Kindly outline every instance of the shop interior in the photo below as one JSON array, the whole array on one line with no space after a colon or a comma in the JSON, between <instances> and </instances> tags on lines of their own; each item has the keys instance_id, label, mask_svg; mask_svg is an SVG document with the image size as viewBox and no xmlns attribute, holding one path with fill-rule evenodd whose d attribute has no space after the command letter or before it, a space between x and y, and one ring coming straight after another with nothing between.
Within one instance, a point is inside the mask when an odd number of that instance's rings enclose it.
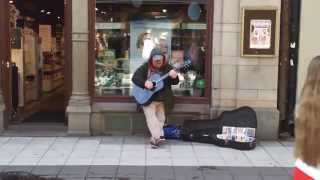
<instances>
[{"instance_id":1,"label":"shop interior","mask_svg":"<svg viewBox=\"0 0 320 180\"><path fill-rule=\"evenodd\" d=\"M65 70L64 31L64 0L45 1L41 0L10 0L10 23L11 45L12 79L12 91L13 119L11 125L17 124L34 123L59 123L65 125L65 107L66 103L65 94Z\"/></svg>"}]
</instances>

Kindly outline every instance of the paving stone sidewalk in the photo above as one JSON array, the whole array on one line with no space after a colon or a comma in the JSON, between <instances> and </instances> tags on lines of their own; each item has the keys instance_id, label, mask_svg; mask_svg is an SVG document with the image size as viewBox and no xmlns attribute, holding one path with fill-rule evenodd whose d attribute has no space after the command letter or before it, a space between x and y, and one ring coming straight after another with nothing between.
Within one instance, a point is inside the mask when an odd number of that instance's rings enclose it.
<instances>
[{"instance_id":1,"label":"paving stone sidewalk","mask_svg":"<svg viewBox=\"0 0 320 180\"><path fill-rule=\"evenodd\" d=\"M254 150L246 151L241 151L227 148L223 148L208 144L186 142L174 140L167 141L160 149L151 149L147 137L133 136L113 136L91 137L2 137L0 139L0 171L20 171L29 172L47 177L60 177L64 179L110 179L127 180L144 179L157 180L181 179L225 180L267 180L271 179L274 180L291 179L291 168L294 164L293 151L293 142L289 141L264 141L258 142L258 146Z\"/></svg>"},{"instance_id":2,"label":"paving stone sidewalk","mask_svg":"<svg viewBox=\"0 0 320 180\"><path fill-rule=\"evenodd\" d=\"M204 166L197 167L187 166L8 166L6 167L1 167L3 172L29 172L35 175L48 178L60 178L66 180L101 180L105 179L128 180L287 180L291 179L291 168L279 167L226 167Z\"/></svg>"}]
</instances>

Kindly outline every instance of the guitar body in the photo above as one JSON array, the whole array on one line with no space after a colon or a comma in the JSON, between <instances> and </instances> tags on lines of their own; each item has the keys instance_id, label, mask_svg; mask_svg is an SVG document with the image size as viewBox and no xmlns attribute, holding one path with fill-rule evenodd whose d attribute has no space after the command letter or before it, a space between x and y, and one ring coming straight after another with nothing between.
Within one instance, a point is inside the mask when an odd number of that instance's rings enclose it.
<instances>
[{"instance_id":1,"label":"guitar body","mask_svg":"<svg viewBox=\"0 0 320 180\"><path fill-rule=\"evenodd\" d=\"M158 82L154 84L154 88L151 90L144 88L142 88L134 84L133 85L132 94L134 97L137 103L141 105L146 105L150 103L154 94L162 90L164 86L164 84L163 80L157 81L162 78L161 77L159 74L153 74L150 78L151 81L154 82Z\"/></svg>"},{"instance_id":2,"label":"guitar body","mask_svg":"<svg viewBox=\"0 0 320 180\"><path fill-rule=\"evenodd\" d=\"M142 88L138 86L133 83L132 95L133 95L137 103L141 105L147 105L151 102L153 97L156 93L160 91L164 88L164 84L163 80L169 76L169 72L162 76L159 75L161 74L154 74L148 79L153 82L153 86L154 88L150 90L148 89ZM174 68L176 69L174 70L178 70L182 68L186 69L190 67L191 63L191 59L190 61L189 59L185 61L184 64Z\"/></svg>"}]
</instances>

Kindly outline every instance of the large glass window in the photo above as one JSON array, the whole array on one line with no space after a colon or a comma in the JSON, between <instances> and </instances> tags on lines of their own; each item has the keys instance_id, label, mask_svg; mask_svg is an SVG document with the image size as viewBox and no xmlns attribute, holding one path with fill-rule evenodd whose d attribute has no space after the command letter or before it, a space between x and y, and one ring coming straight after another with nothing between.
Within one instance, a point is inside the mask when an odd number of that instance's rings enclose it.
<instances>
[{"instance_id":1,"label":"large glass window","mask_svg":"<svg viewBox=\"0 0 320 180\"><path fill-rule=\"evenodd\" d=\"M151 0L96 0L95 49L95 92L96 96L130 96L132 84L131 79L132 75L141 64L147 61L151 50L155 47L159 47L165 54L169 63L175 66L189 60L193 63L190 69L179 72L180 83L172 87L176 96L190 96L199 97L204 96L205 86L206 86L205 71L207 48L207 5L205 0L184 1L164 0L159 1Z\"/></svg>"}]
</instances>

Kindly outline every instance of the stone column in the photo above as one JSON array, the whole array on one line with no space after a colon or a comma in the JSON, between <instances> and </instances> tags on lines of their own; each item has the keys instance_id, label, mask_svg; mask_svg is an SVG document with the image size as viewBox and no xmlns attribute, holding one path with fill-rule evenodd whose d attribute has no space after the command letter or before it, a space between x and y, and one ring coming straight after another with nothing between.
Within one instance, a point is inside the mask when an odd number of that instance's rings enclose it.
<instances>
[{"instance_id":1,"label":"stone column","mask_svg":"<svg viewBox=\"0 0 320 180\"><path fill-rule=\"evenodd\" d=\"M89 35L88 0L72 0L72 94L67 108L68 118L68 134L75 135L90 135L90 119L91 111L90 98L88 88L88 51Z\"/></svg>"}]
</instances>

